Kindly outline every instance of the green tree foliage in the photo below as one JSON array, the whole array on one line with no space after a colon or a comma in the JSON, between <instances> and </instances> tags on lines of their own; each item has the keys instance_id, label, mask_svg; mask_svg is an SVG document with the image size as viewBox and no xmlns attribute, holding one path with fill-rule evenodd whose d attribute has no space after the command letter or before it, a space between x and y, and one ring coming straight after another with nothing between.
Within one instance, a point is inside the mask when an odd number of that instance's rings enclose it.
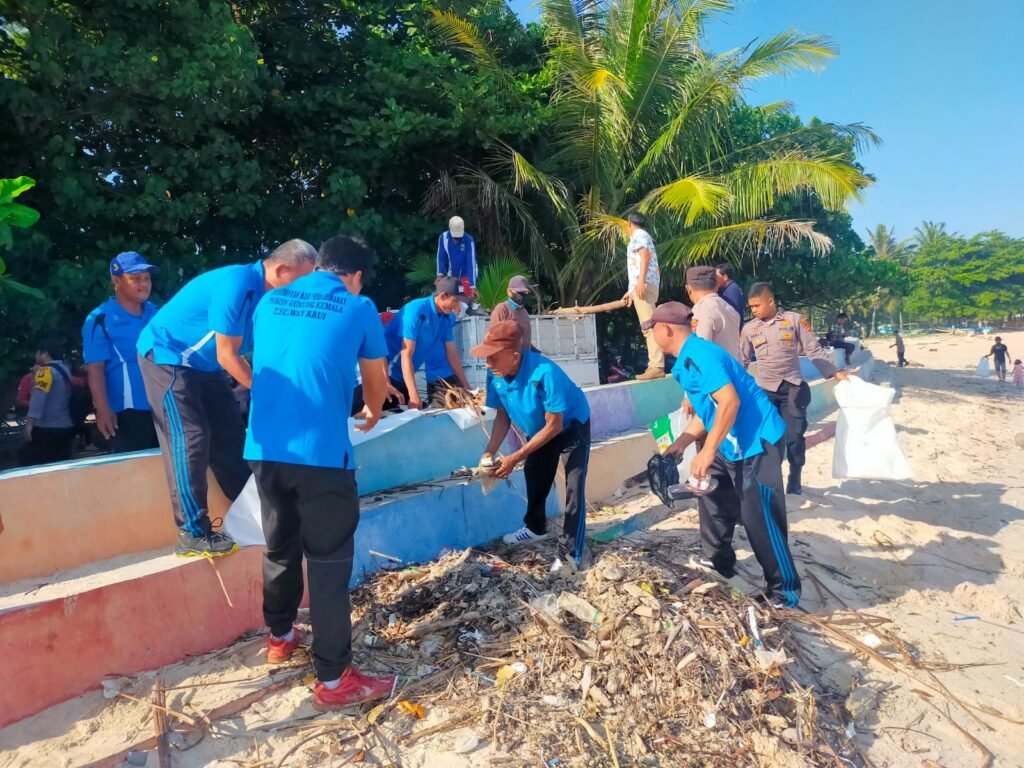
<instances>
[{"instance_id":1,"label":"green tree foliage","mask_svg":"<svg viewBox=\"0 0 1024 768\"><path fill-rule=\"evenodd\" d=\"M840 211L872 181L845 156L821 148L820 133L837 132L867 142L875 137L861 125L800 127L753 142L734 139L730 132L746 86L760 78L818 67L836 53L829 39L790 30L745 48L714 55L703 46L704 26L733 7L727 0L658 1L626 0L610 4L576 0L540 0L541 16L548 29L546 67L554 80L552 128L532 146L502 146L485 165L466 165L438 181L428 209L468 208L494 232L512 232L523 249L562 303L591 301L613 282L622 283L621 253L625 214L632 209L650 213L662 263L669 267L714 260L756 258L802 241L821 254L831 243L807 221L774 216L775 205L789 194L812 194L825 210ZM457 47L500 78L496 55L473 23L454 14L438 13L435 25Z\"/></svg>"},{"instance_id":2,"label":"green tree foliage","mask_svg":"<svg viewBox=\"0 0 1024 768\"><path fill-rule=\"evenodd\" d=\"M910 262L909 272L913 287L905 302L905 310L914 317L932 321L955 322L966 320L981 320L996 321L1021 312L1024 304L1024 239L1014 239L998 231L981 233L971 237L947 234L943 226L926 222L918 231L918 245Z\"/></svg>"},{"instance_id":3,"label":"green tree foliage","mask_svg":"<svg viewBox=\"0 0 1024 768\"><path fill-rule=\"evenodd\" d=\"M453 54L427 26L432 4L422 0L388 3L381 0L233 3L218 0L127 0L105 3L92 0L9 0L0 12L0 157L40 182L32 201L45 215L37 228L15 236L9 263L48 299L30 308L26 297L0 296L0 359L25 364L27 347L44 330L60 329L73 341L86 313L108 293L107 263L119 250L138 249L163 267L155 286L158 301L206 267L254 259L285 239L300 236L314 243L337 232L364 234L381 255L380 284L370 291L383 305L405 299L404 263L416 253L432 249L447 215L428 221L419 210L424 193L442 169L460 161L478 162L490 140L528 142L546 113L546 82L539 66L540 32L524 28L502 2L452 3L453 10L469 15L502 49L503 83L516 92L521 109L510 113L489 76Z\"/></svg>"}]
</instances>

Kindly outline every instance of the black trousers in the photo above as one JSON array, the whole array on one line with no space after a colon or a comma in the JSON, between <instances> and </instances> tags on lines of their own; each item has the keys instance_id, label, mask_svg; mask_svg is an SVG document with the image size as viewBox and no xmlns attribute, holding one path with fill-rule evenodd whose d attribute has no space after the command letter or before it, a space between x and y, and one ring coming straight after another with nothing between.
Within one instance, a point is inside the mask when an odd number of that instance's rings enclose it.
<instances>
[{"instance_id":1,"label":"black trousers","mask_svg":"<svg viewBox=\"0 0 1024 768\"><path fill-rule=\"evenodd\" d=\"M116 414L117 422L117 430L114 436L106 442L107 451L114 454L146 450L158 447L159 444L152 415L149 410L127 409Z\"/></svg>"},{"instance_id":2,"label":"black trousers","mask_svg":"<svg viewBox=\"0 0 1024 768\"><path fill-rule=\"evenodd\" d=\"M237 403L225 372L205 372L181 366L161 365L141 356L139 360L164 465L176 524L190 535L201 536L210 531L207 495L207 468L211 470L225 495L233 502L241 492L251 472L242 457L245 434Z\"/></svg>"},{"instance_id":3,"label":"black trousers","mask_svg":"<svg viewBox=\"0 0 1024 768\"><path fill-rule=\"evenodd\" d=\"M566 480L565 514L561 542L574 559L579 560L582 554L586 527L586 509L585 488L591 441L589 419L585 424L575 421L559 435L526 458L524 471L527 494L527 509L523 524L536 534L546 533L545 506L560 462L564 464Z\"/></svg>"},{"instance_id":4,"label":"black trousers","mask_svg":"<svg viewBox=\"0 0 1024 768\"><path fill-rule=\"evenodd\" d=\"M699 498L700 531L704 553L720 573L730 574L735 571L736 557L732 542L736 524L742 522L756 558L763 569L769 596L780 600L789 606L796 606L800 596L800 581L787 542L788 530L781 470L782 444L782 439L772 445L762 441L763 452L751 458L730 462L717 453L709 474L719 483L713 492Z\"/></svg>"},{"instance_id":5,"label":"black trousers","mask_svg":"<svg viewBox=\"0 0 1024 768\"><path fill-rule=\"evenodd\" d=\"M64 428L40 427L34 426L32 432L32 440L24 443L19 452L19 463L23 466L31 466L65 461L71 459L72 446L76 431L75 427Z\"/></svg>"},{"instance_id":6,"label":"black trousers","mask_svg":"<svg viewBox=\"0 0 1024 768\"><path fill-rule=\"evenodd\" d=\"M806 381L796 386L784 380L775 392L763 390L778 411L786 426L785 438L786 458L788 459L790 476L798 478L806 460L806 444L805 435L808 424L807 411L811 398L810 388Z\"/></svg>"},{"instance_id":7,"label":"black trousers","mask_svg":"<svg viewBox=\"0 0 1024 768\"><path fill-rule=\"evenodd\" d=\"M302 558L306 558L309 583L310 611L313 628L312 657L317 676L322 682L337 679L352 660L349 586L353 568L354 538L360 515L358 494L354 471L283 463L253 461L251 465L261 501L263 528L267 543L263 566L264 590L263 609L265 622L277 637L286 634L294 623L303 594Z\"/></svg>"},{"instance_id":8,"label":"black trousers","mask_svg":"<svg viewBox=\"0 0 1024 768\"><path fill-rule=\"evenodd\" d=\"M851 363L851 357L855 349L855 345L844 341L836 340L830 340L829 344L834 348L840 349L844 351L845 360L845 364L848 365Z\"/></svg>"}]
</instances>

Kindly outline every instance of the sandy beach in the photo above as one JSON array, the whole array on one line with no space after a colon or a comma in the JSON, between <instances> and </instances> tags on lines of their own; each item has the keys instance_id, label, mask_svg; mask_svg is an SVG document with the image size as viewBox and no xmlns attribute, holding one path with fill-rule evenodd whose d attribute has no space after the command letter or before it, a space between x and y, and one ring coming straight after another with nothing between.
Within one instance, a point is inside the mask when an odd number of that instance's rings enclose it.
<instances>
[{"instance_id":1,"label":"sandy beach","mask_svg":"<svg viewBox=\"0 0 1024 768\"><path fill-rule=\"evenodd\" d=\"M788 497L791 545L804 579L802 609L817 616L852 610L864 618L827 632L804 620L783 620L802 650L792 673L845 723L857 764L884 767L1024 766L1024 412L1024 395L1011 384L974 377L974 368L993 340L936 335L906 339L910 368L898 369L889 339L867 342L878 361L874 381L897 391L892 413L901 443L915 474L912 482L832 479L833 438L808 450L804 497ZM152 732L148 705L121 699L107 701L96 691L0 731L0 768L84 765L124 748ZM300 740L295 731L275 732L266 725L297 718L316 723L300 668L293 684L261 700L229 723L226 733L172 756L176 768L276 766ZM180 710L191 702L207 713L240 696L233 682L264 670L261 637L159 671L169 686L219 683L198 691L186 689L168 695L169 706ZM471 735L464 729L441 729L441 733L389 754L361 755L369 764L429 768L499 765L538 765L537 761L495 761L485 742L470 755L455 755L453 749ZM678 542L679 551L696 549L697 515L684 508L640 535ZM351 752L306 751L294 751L286 765L344 765L357 756ZM618 513L641 513L659 506L645 488L639 488L594 510L613 505ZM796 755L753 750L739 765L813 765ZM737 538L742 573L756 586L759 569L741 534ZM1013 357L1024 355L1024 332L1003 335ZM153 679L142 675L127 688L145 697ZM567 761L564 765L608 765L607 755L594 755L592 762ZM808 430L828 434L834 413ZM436 707L423 726L444 722L444 710Z\"/></svg>"}]
</instances>

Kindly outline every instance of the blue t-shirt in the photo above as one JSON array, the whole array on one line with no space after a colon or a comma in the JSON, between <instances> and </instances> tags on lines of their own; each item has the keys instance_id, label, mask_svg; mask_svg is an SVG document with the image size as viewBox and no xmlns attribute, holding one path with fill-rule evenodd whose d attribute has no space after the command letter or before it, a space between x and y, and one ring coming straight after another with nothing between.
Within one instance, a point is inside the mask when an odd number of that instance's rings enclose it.
<instances>
[{"instance_id":1,"label":"blue t-shirt","mask_svg":"<svg viewBox=\"0 0 1024 768\"><path fill-rule=\"evenodd\" d=\"M354 469L355 463L348 428L358 359L383 359L386 351L381 323L372 299L351 295L336 275L318 270L268 294L258 304L254 319L255 339L249 425L243 456L246 460L274 461L311 466Z\"/></svg>"},{"instance_id":2,"label":"blue t-shirt","mask_svg":"<svg viewBox=\"0 0 1024 768\"><path fill-rule=\"evenodd\" d=\"M223 370L217 360L215 334L244 338L238 353L247 354L252 348L252 315L265 290L264 263L256 262L251 264L226 266L198 275L179 290L177 294L160 309L143 331L136 347L142 356L152 351L154 363L165 365L179 365L209 372Z\"/></svg>"},{"instance_id":3,"label":"blue t-shirt","mask_svg":"<svg viewBox=\"0 0 1024 768\"><path fill-rule=\"evenodd\" d=\"M763 452L762 440L772 444L778 441L785 433L785 425L778 412L755 381L732 356L716 344L691 334L681 349L671 374L684 389L691 404L709 432L713 425L717 406L710 394L729 384L733 385L741 402L734 424L719 449L725 459L730 461L751 457Z\"/></svg>"},{"instance_id":4,"label":"blue t-shirt","mask_svg":"<svg viewBox=\"0 0 1024 768\"><path fill-rule=\"evenodd\" d=\"M384 329L391 377L398 382L403 380L400 355L403 339L413 341L416 345L413 355L413 368L417 370L436 356L445 356L445 342L453 341L454 315L438 312L432 295L411 301L404 305ZM432 377L428 369L427 380L431 382L440 376Z\"/></svg>"},{"instance_id":5,"label":"blue t-shirt","mask_svg":"<svg viewBox=\"0 0 1024 768\"><path fill-rule=\"evenodd\" d=\"M143 303L141 316L136 316L127 311L112 297L89 313L82 328L83 348L83 359L86 364L104 362L107 400L112 411L116 414L128 409L148 411L149 407L139 366L136 346L140 335L146 325L158 311L156 305L148 301Z\"/></svg>"},{"instance_id":6,"label":"blue t-shirt","mask_svg":"<svg viewBox=\"0 0 1024 768\"><path fill-rule=\"evenodd\" d=\"M563 431L575 421L586 423L590 418L589 404L583 392L558 365L538 352L528 350L524 353L519 370L511 380L488 373L486 405L493 408L504 407L512 422L531 438L542 429L545 423L545 413L563 413Z\"/></svg>"},{"instance_id":7,"label":"blue t-shirt","mask_svg":"<svg viewBox=\"0 0 1024 768\"><path fill-rule=\"evenodd\" d=\"M431 382L452 377L455 374L448 361L446 349L443 345L437 351L433 352L431 356L425 363L425 375L426 381Z\"/></svg>"}]
</instances>

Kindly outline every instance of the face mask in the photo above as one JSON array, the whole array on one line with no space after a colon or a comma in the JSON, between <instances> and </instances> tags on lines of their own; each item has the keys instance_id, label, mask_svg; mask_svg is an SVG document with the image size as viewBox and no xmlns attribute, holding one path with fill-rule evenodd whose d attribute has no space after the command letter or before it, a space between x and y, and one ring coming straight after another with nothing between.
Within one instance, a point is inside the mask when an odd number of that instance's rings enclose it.
<instances>
[{"instance_id":1,"label":"face mask","mask_svg":"<svg viewBox=\"0 0 1024 768\"><path fill-rule=\"evenodd\" d=\"M511 301L519 307L523 307L525 304L530 294L524 293L513 293L510 298Z\"/></svg>"}]
</instances>

